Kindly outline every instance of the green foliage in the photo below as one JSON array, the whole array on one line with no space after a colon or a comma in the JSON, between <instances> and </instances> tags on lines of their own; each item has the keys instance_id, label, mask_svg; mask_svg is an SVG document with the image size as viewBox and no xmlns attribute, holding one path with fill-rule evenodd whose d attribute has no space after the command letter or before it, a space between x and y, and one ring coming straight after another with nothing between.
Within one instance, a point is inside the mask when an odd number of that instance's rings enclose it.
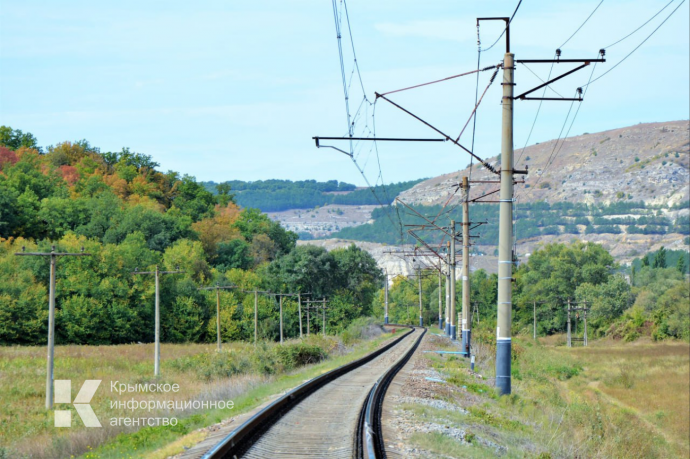
<instances>
[{"instance_id":1,"label":"green foliage","mask_svg":"<svg viewBox=\"0 0 690 459\"><path fill-rule=\"evenodd\" d=\"M217 188L227 186L236 191L234 198L239 205L245 208L257 208L265 212L273 212L296 208L301 209L308 209L331 204L356 205L367 205L390 204L397 195L425 179L396 183L384 186L380 185L371 190L367 189L356 190L356 186L333 180L325 182L317 182L313 180L300 181L280 180L272 180L249 182L236 180L217 184L213 182L204 182L203 185L210 191L221 195L224 188Z\"/></svg>"},{"instance_id":2,"label":"green foliage","mask_svg":"<svg viewBox=\"0 0 690 459\"><path fill-rule=\"evenodd\" d=\"M688 269L688 265L690 265L690 253L686 250L680 250L664 249L664 254L662 257L665 259L667 267L675 266L677 270L679 265L684 268L683 270L678 272L686 273L690 272ZM638 271L644 266L652 266L657 259L659 251L655 251L644 255L642 258L635 258L630 265Z\"/></svg>"},{"instance_id":3,"label":"green foliage","mask_svg":"<svg viewBox=\"0 0 690 459\"><path fill-rule=\"evenodd\" d=\"M199 379L207 381L224 378L238 374L250 373L269 374L277 374L301 366L320 362L327 357L326 351L318 345L304 342L279 345L269 345L261 342L259 346L245 349L241 352L235 350L194 354L173 360L170 364L173 368L194 373Z\"/></svg>"},{"instance_id":4,"label":"green foliage","mask_svg":"<svg viewBox=\"0 0 690 459\"><path fill-rule=\"evenodd\" d=\"M600 318L603 327L616 313L620 314L625 308L621 309L621 295L625 295L627 283L619 276L612 275L617 267L611 255L598 244L578 242L570 245L550 244L533 252L526 263L521 264L515 273L516 283L514 294L515 311L514 320L519 328L532 326L534 302L537 302L536 312L538 320L537 331L539 335L563 332L566 328L567 316L564 306L568 298L580 298L588 300L593 309L593 317Z\"/></svg>"},{"instance_id":5,"label":"green foliage","mask_svg":"<svg viewBox=\"0 0 690 459\"><path fill-rule=\"evenodd\" d=\"M0 135L0 344L44 344L47 313L48 260L43 257L15 257L24 245L31 251L49 251L53 244L58 251L79 251L82 245L91 256L58 260L56 299L56 339L58 343L92 344L149 342L153 339L154 279L149 275L132 275L132 271L175 270L179 266L183 273L160 276L161 337L164 342L216 341L216 312L215 297L197 289L198 285L213 281L225 286L232 283L246 290L270 286L275 290L311 292L332 298L327 327L330 333L346 328L351 321L368 313L382 276L371 256L353 247L330 254L318 248L295 249L297 235L286 230L256 209L241 210L232 204L231 185L221 184L216 197L192 177L159 172L153 157L124 148L121 152L102 152L85 140L62 143L48 147L47 155L38 154L33 136L3 126ZM223 339L242 340L253 339L254 295L234 291L223 294L220 318ZM259 338L273 340L278 338L278 311L273 298L259 295ZM292 338L300 333L296 299L285 299L285 335ZM355 186L328 182L322 191L353 191ZM321 331L321 322L314 320L312 329ZM275 271L280 273L278 280L271 275ZM290 264L297 260L298 271Z\"/></svg>"},{"instance_id":6,"label":"green foliage","mask_svg":"<svg viewBox=\"0 0 690 459\"><path fill-rule=\"evenodd\" d=\"M545 202L523 203L516 205L515 220L515 236L518 241L546 235L580 234L581 230L577 225L583 225L585 234L621 234L624 230L618 225L623 225L628 233L643 234L666 234L671 233L690 234L690 219L686 223L683 217L679 217L674 225L666 218L654 215L652 209L648 209L643 202L625 201L620 200L607 204L590 204L563 202L550 204ZM404 234L402 225L423 223L423 220L409 212L400 212L395 208L384 207L375 209L372 214L373 223L345 228L330 236L341 238L392 244L417 242ZM478 221L487 221L480 231L483 244L496 245L498 241L498 207L490 204L479 204L472 207L472 218ZM419 214L431 216L443 214L441 221L451 220L462 221L461 210L457 205L449 211L442 211L441 206L412 206ZM428 241L432 243L440 243L442 236L440 232L428 234ZM626 214L632 214L638 217L619 217Z\"/></svg>"},{"instance_id":7,"label":"green foliage","mask_svg":"<svg viewBox=\"0 0 690 459\"><path fill-rule=\"evenodd\" d=\"M39 150L40 152L40 147L38 147L36 138L29 132L25 133L18 129L14 130L8 126L2 125L0 128L0 145L3 145L13 150L16 150L23 147Z\"/></svg>"}]
</instances>

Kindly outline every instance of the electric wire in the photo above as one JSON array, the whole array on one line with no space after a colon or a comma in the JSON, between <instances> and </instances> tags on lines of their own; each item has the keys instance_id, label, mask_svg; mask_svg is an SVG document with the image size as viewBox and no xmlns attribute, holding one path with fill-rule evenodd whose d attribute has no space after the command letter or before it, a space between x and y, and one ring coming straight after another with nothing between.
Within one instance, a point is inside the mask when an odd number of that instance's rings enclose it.
<instances>
[{"instance_id":1,"label":"electric wire","mask_svg":"<svg viewBox=\"0 0 690 459\"><path fill-rule=\"evenodd\" d=\"M529 71L539 80L543 83L545 83L550 79L551 71L553 70L554 62L552 62L551 70L549 74L549 76L546 80L546 81L541 79L541 77L525 64L523 63L519 63L523 66ZM565 98L564 96L555 90L549 85L544 88L544 95L547 88L548 89L549 89L560 97Z\"/></svg>"},{"instance_id":2,"label":"electric wire","mask_svg":"<svg viewBox=\"0 0 690 459\"><path fill-rule=\"evenodd\" d=\"M555 143L552 150L542 171L537 181L531 188L535 188L540 183L541 179L545 176L546 171L550 165L562 136L566 126L575 101L573 100L570 105L568 112Z\"/></svg>"},{"instance_id":3,"label":"electric wire","mask_svg":"<svg viewBox=\"0 0 690 459\"><path fill-rule=\"evenodd\" d=\"M537 111L528 135L524 145L518 159L514 164L519 164L521 159L528 144L532 134L538 118L544 100L540 100ZM550 78L554 67L555 62L552 62L548 77L547 78L547 82ZM545 93L548 87L548 86L543 89L542 98L545 97ZM556 56L554 54L554 59Z\"/></svg>"},{"instance_id":4,"label":"electric wire","mask_svg":"<svg viewBox=\"0 0 690 459\"><path fill-rule=\"evenodd\" d=\"M631 51L623 58L605 72L593 80L590 80L586 85L582 86L584 88L597 81L609 73L628 58L648 40L657 31L664 25L667 21L685 2L685 0L682 0L680 4L654 29L644 40Z\"/></svg>"},{"instance_id":5,"label":"electric wire","mask_svg":"<svg viewBox=\"0 0 690 459\"><path fill-rule=\"evenodd\" d=\"M568 136L573 126L582 105L581 101L576 111L567 130L562 142L555 153L552 151L553 160L558 156L565 142L565 140ZM535 189L541 178L545 176L546 170L552 163L552 161L549 163L548 161L546 167L542 171L542 173L539 178L535 184ZM591 81L596 67L596 61L590 74L589 80ZM585 87L584 92L582 96L583 100L587 91L587 87ZM567 122L568 118L567 116L564 125L564 127ZM554 148L558 145L558 140ZM570 109L572 109L573 100ZM570 111L569 109L568 115L569 117ZM561 132L562 135L562 129Z\"/></svg>"},{"instance_id":6,"label":"electric wire","mask_svg":"<svg viewBox=\"0 0 690 459\"><path fill-rule=\"evenodd\" d=\"M629 37L634 34L650 22L664 10L676 0L672 0L668 3L660 10L649 19L636 29L624 37L613 43L605 47L604 49L608 49L619 43L623 41Z\"/></svg>"},{"instance_id":7,"label":"electric wire","mask_svg":"<svg viewBox=\"0 0 690 459\"><path fill-rule=\"evenodd\" d=\"M599 3L585 20L575 31L559 48L563 48L582 28L589 20L603 3L604 1L605 0L601 0Z\"/></svg>"},{"instance_id":8,"label":"electric wire","mask_svg":"<svg viewBox=\"0 0 690 459\"><path fill-rule=\"evenodd\" d=\"M373 104L367 97L356 54L346 1L341 0L342 11L338 11L337 0L332 0L332 4L335 24L342 81L348 127L348 137L354 137L355 128L358 122L363 118L364 122L363 132L368 136L375 138L375 101ZM362 166L358 161L361 155L361 141L355 142L350 138L350 157L355 166L364 179L372 194L381 207L392 207L390 197L384 182L381 168L377 142L373 141ZM353 67L348 79L345 70L345 61L342 44L342 17L345 17L353 59ZM353 118L350 109L350 91L355 72L363 95L362 99ZM374 186L366 175L365 170L371 155L374 150L378 169L378 173ZM398 226L401 243L403 242L402 222L396 205L397 224L391 217L391 212L385 212L388 218L394 226ZM376 191L380 179L387 206L383 204ZM369 107L373 107L372 114L372 125L374 130L370 129L368 123L368 117Z\"/></svg>"},{"instance_id":9,"label":"electric wire","mask_svg":"<svg viewBox=\"0 0 690 459\"><path fill-rule=\"evenodd\" d=\"M503 36L506 31L505 27L502 32L496 40L492 45L485 49L480 49L481 52L485 52L488 51L494 47ZM516 14L523 0L519 0L519 1L509 21L509 25L512 21Z\"/></svg>"}]
</instances>

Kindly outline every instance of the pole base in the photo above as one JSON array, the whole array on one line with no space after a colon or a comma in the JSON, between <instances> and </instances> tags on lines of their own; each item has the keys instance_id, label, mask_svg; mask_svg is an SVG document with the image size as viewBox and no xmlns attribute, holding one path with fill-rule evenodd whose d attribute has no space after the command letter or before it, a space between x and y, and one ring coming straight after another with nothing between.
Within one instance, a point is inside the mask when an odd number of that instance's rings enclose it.
<instances>
[{"instance_id":1,"label":"pole base","mask_svg":"<svg viewBox=\"0 0 690 459\"><path fill-rule=\"evenodd\" d=\"M498 389L500 395L511 395L511 338L497 340L496 371L496 386Z\"/></svg>"},{"instance_id":2,"label":"pole base","mask_svg":"<svg viewBox=\"0 0 690 459\"><path fill-rule=\"evenodd\" d=\"M446 322L445 327L445 334L446 336L450 336L450 324Z\"/></svg>"},{"instance_id":3,"label":"pole base","mask_svg":"<svg viewBox=\"0 0 690 459\"><path fill-rule=\"evenodd\" d=\"M468 357L470 356L470 339L471 331L469 330L462 330L461 335L462 342L461 346L463 351L466 352L465 356Z\"/></svg>"},{"instance_id":4,"label":"pole base","mask_svg":"<svg viewBox=\"0 0 690 459\"><path fill-rule=\"evenodd\" d=\"M388 316L385 316L384 320L384 324L388 324L389 323L389 319Z\"/></svg>"},{"instance_id":5,"label":"pole base","mask_svg":"<svg viewBox=\"0 0 690 459\"><path fill-rule=\"evenodd\" d=\"M421 327L425 326L423 324L423 317L420 317L419 320L419 326Z\"/></svg>"},{"instance_id":6,"label":"pole base","mask_svg":"<svg viewBox=\"0 0 690 459\"><path fill-rule=\"evenodd\" d=\"M455 325L451 325L450 328L450 337L453 341L457 340L456 327Z\"/></svg>"},{"instance_id":7,"label":"pole base","mask_svg":"<svg viewBox=\"0 0 690 459\"><path fill-rule=\"evenodd\" d=\"M443 325L442 320L443 319L439 318L439 329L442 330L443 330Z\"/></svg>"}]
</instances>

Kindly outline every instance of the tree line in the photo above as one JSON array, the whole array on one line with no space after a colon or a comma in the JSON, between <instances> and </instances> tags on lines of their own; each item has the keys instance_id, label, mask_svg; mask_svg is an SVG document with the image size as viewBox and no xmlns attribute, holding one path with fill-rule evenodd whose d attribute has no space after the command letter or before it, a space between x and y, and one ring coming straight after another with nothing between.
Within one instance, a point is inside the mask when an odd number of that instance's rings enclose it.
<instances>
[{"instance_id":1,"label":"tree line","mask_svg":"<svg viewBox=\"0 0 690 459\"><path fill-rule=\"evenodd\" d=\"M549 235L572 234L620 234L624 232L631 234L666 234L673 233L690 235L690 218L686 216L678 216L673 222L659 214L659 209L646 205L642 202L618 202L602 205L562 202L550 204L545 202L516 204L514 215L516 240L524 240ZM344 228L329 237L393 244L408 243L416 243L404 232L404 224L420 224L424 221L412 213L392 206L376 208L372 214L373 222L358 226ZM498 244L498 206L490 204L472 204L471 209L472 220L479 222L487 222L473 233L479 235L483 245L494 245ZM460 205L453 204L443 209L439 205L431 206L416 205L412 207L418 212L431 218L442 213L444 221L455 219L459 223L462 218ZM442 236L438 231L427 234L426 240L438 243ZM638 217L614 217L628 212L637 214ZM618 225L628 225L623 229Z\"/></svg>"},{"instance_id":2,"label":"tree line","mask_svg":"<svg viewBox=\"0 0 690 459\"><path fill-rule=\"evenodd\" d=\"M537 321L537 336L543 336L566 332L567 322L567 300L589 307L588 320L590 338L609 336L630 341L647 334L657 341L670 338L690 341L690 284L687 277L687 252L673 264L667 263L665 250L645 255L639 269L632 268L632 278L626 278L625 273L604 248L594 243L577 242L569 245L554 243L534 251L525 263L521 263L514 273L512 333L532 334L535 313ZM473 316L473 327L484 340L495 338L497 294L497 276L480 269L470 274L472 304L478 313ZM419 314L418 279L399 276L393 280L389 293L389 316L392 323L417 324ZM438 273L434 270L424 270L422 274L422 298L424 323L433 325L438 323L439 297ZM385 292L381 289L374 303L374 314L383 316ZM456 285L457 312L461 311L462 283ZM445 315L445 280L441 285L442 310ZM583 316L573 317L581 334Z\"/></svg>"},{"instance_id":3,"label":"tree line","mask_svg":"<svg viewBox=\"0 0 690 459\"><path fill-rule=\"evenodd\" d=\"M203 182L204 187L209 191L216 194L233 192L234 200L243 207L257 208L265 212L274 212L292 209L309 209L330 204L341 205L386 205L392 203L397 195L425 179L395 183L388 185L378 185L372 188L358 189L354 185L333 180L325 182L318 182L314 180L297 181L283 180L271 180L247 182L237 180L227 181L220 184L213 182Z\"/></svg>"},{"instance_id":4,"label":"tree line","mask_svg":"<svg viewBox=\"0 0 690 459\"><path fill-rule=\"evenodd\" d=\"M329 252L317 247L296 247L297 234L286 230L257 209L239 207L227 189L214 195L192 177L172 171L161 173L153 157L124 148L119 152L102 152L87 141L65 142L39 150L32 135L4 126L0 130L0 278L0 345L46 343L49 265L45 257L16 257L23 247L28 251L78 251L83 247L91 256L62 258L58 260L56 298L56 339L59 344L111 344L153 341L154 279L150 276L134 276L133 271L180 268L184 273L161 277L161 302L162 340L170 342L206 342L215 340L216 307L214 294L198 290L201 285L235 285L244 291L300 292L330 299L327 328L332 331L343 330L353 318L370 315L372 299L380 283L381 273L370 255L354 247ZM254 295L231 289L222 293L221 320L223 340L253 339ZM263 294L259 300L260 338L274 340L278 335L278 308L274 298ZM296 301L285 300L286 336L297 336Z\"/></svg>"}]
</instances>

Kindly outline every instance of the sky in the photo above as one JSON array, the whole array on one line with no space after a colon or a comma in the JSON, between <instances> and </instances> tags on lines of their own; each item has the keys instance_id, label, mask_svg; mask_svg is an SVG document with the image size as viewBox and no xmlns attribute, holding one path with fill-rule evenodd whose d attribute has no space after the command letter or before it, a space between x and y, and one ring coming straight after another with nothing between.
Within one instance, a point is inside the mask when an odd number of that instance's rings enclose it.
<instances>
[{"instance_id":1,"label":"sky","mask_svg":"<svg viewBox=\"0 0 690 459\"><path fill-rule=\"evenodd\" d=\"M469 163L469 156L452 143L360 142L354 146L354 160L332 148L316 148L312 136L345 136L349 130L332 2L309 0L275 1L75 1L0 0L0 124L33 133L41 146L85 139L103 151L119 151L124 147L153 156L163 171L174 170L204 181L286 179L338 180L361 185L409 180L461 170ZM605 46L607 62L587 67L555 83L546 97L573 97L576 88L606 72L635 48L680 4L679 8L655 34L615 69L587 87L583 103L515 101L514 148L569 135L601 131L639 123L689 119L689 3L675 0L645 26L620 43L609 46L635 30L670 2L662 0L605 0L589 18L601 0L551 2L524 0L510 25L511 50L517 59L551 59L559 46L564 59L593 59ZM434 131L375 95L477 69L478 59L476 17L511 16L518 1L440 0L425 2L406 0L348 0L349 29L341 0L336 0L343 52L343 65L354 135L389 137L438 138ZM490 70L391 95L390 99L455 138L471 116L476 94L484 91L494 70ZM500 113L500 73L477 109L476 127L471 121L459 141L482 158L500 153L501 124ZM546 80L574 68L571 64L519 64L515 70L516 94L526 91ZM482 49L489 48L503 30L501 22L481 22L479 34ZM503 61L505 38L479 55L481 68ZM349 152L349 142L322 142ZM353 42L360 74L354 70Z\"/></svg>"}]
</instances>

